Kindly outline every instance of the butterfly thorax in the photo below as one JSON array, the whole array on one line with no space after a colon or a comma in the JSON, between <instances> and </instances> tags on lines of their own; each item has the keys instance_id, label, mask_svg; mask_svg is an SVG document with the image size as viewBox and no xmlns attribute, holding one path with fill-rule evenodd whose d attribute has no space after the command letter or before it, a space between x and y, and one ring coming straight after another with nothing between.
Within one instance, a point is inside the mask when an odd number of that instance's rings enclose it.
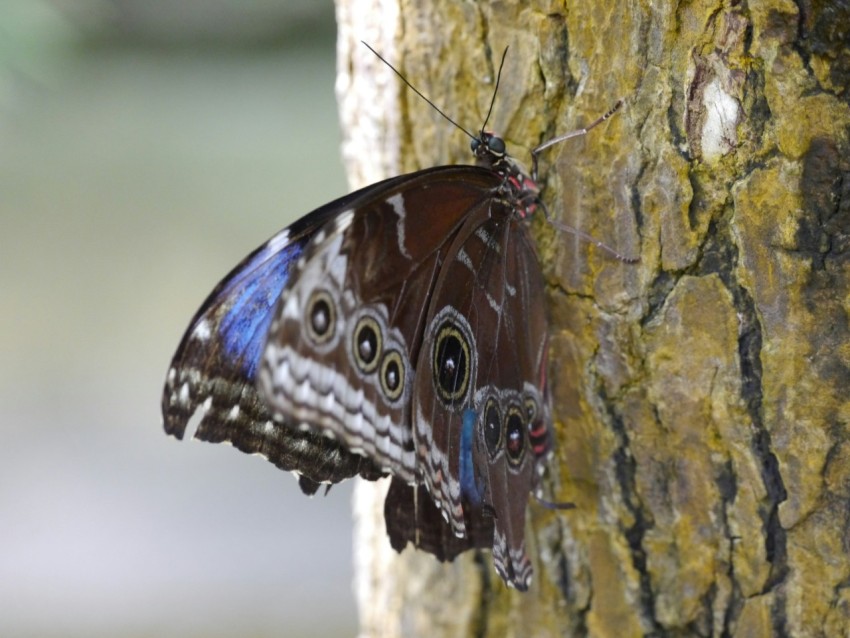
<instances>
[{"instance_id":1,"label":"butterfly thorax","mask_svg":"<svg viewBox=\"0 0 850 638\"><path fill-rule=\"evenodd\" d=\"M507 154L504 140L495 134L481 130L478 137L472 139L470 145L478 166L491 169L502 177L501 194L511 202L513 208L520 218L526 218L532 215L540 204L539 195L539 188L535 181L520 163Z\"/></svg>"}]
</instances>

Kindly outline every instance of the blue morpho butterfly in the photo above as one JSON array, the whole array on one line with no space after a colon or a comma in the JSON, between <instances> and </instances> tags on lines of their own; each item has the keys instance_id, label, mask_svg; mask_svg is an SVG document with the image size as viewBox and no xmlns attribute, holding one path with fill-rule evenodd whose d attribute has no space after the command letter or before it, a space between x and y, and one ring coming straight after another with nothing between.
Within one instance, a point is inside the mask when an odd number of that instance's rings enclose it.
<instances>
[{"instance_id":1,"label":"blue morpho butterfly","mask_svg":"<svg viewBox=\"0 0 850 638\"><path fill-rule=\"evenodd\" d=\"M228 441L244 452L261 454L280 468L296 472L305 494L356 475L372 480L388 474L393 478L384 509L391 545L400 552L409 542L445 561L470 548L491 548L497 573L510 585L525 591L533 572L523 539L528 495L536 490L552 441L549 395L546 384L547 330L541 269L523 220L541 206L535 181L537 153L550 145L581 134L609 117L618 106L588 127L562 136L532 150L533 170L529 176L506 154L503 140L483 130L469 137L478 165L441 166L387 179L321 207L284 229L252 253L217 285L190 323L168 370L162 405L165 431L181 439L192 416L200 408L204 411L194 437L211 443Z\"/></svg>"}]
</instances>

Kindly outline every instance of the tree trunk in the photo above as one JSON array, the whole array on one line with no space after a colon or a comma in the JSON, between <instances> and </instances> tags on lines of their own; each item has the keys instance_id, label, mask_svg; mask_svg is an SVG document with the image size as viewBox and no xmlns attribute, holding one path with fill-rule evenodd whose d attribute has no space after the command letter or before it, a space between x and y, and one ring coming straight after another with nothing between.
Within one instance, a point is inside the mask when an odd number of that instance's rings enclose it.
<instances>
[{"instance_id":1,"label":"tree trunk","mask_svg":"<svg viewBox=\"0 0 850 638\"><path fill-rule=\"evenodd\" d=\"M557 134L584 126L624 97L623 111L588 135L558 146L542 158L540 186L551 215L641 262L628 265L539 219L532 224L548 286L551 327L550 379L556 425L556 449L547 484L550 500L575 502L577 509L556 513L528 503L536 577L528 594L507 589L493 571L489 552L468 552L450 565L410 549L396 556L384 535L381 487L358 486L358 590L363 636L579 635L610 636L669 635L743 636L850 635L850 447L848 440L850 361L850 107L850 10L845 3L772 1L671 3L402 1L339 0L339 92L351 185L443 163L470 163L467 138L395 78L358 40L365 39L389 59L417 88L467 129L478 130L487 111L502 50L510 45L489 128L504 134L512 155L525 162L529 149Z\"/></svg>"}]
</instances>

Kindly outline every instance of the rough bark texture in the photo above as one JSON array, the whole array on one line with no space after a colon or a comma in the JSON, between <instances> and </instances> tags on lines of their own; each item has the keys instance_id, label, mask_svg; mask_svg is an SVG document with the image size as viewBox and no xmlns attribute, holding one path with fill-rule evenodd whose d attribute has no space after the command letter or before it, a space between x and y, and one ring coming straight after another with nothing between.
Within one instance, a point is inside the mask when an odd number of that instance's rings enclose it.
<instances>
[{"instance_id":1,"label":"rough bark texture","mask_svg":"<svg viewBox=\"0 0 850 638\"><path fill-rule=\"evenodd\" d=\"M449 566L410 550L396 558L382 534L380 498L362 487L358 509L360 524L358 584L364 635L592 635L833 636L850 634L850 406L847 389L850 381L850 6L845 2L772 0L744 2L505 2L340 0L340 93L351 174L371 179L439 164L468 161L467 139L411 92L401 89L357 41L364 38L384 52L417 87L468 129L479 128L488 105L501 51L510 47L490 127L504 134L514 157L527 160L527 149L556 134L585 125L623 96L624 111L588 136L556 149L543 160L543 196L554 216L628 254L641 255L638 265L624 264L537 219L534 227L549 288L557 449L549 485L552 499L577 503L574 511L552 512L529 504L536 556L535 583L526 595L507 590L493 572L488 553L468 553ZM364 134L363 121L379 125Z\"/></svg>"}]
</instances>

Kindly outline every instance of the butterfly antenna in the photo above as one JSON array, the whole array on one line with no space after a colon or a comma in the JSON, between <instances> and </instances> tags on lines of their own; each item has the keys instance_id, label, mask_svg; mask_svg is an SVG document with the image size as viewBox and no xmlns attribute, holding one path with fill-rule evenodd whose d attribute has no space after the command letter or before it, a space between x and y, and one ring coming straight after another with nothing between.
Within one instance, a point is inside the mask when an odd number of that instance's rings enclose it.
<instances>
[{"instance_id":1,"label":"butterfly antenna","mask_svg":"<svg viewBox=\"0 0 850 638\"><path fill-rule=\"evenodd\" d=\"M466 129L455 121L445 113L433 102L422 93L412 84L390 63L366 42L361 40L361 43L365 46L386 65L413 91L449 122L462 131L473 140L477 137L471 133Z\"/></svg>"},{"instance_id":2,"label":"butterfly antenna","mask_svg":"<svg viewBox=\"0 0 850 638\"><path fill-rule=\"evenodd\" d=\"M483 132L487 125L493 110L500 82L501 75L508 50L507 46L503 53L498 70L496 82L487 115L481 128L482 132Z\"/></svg>"}]
</instances>

